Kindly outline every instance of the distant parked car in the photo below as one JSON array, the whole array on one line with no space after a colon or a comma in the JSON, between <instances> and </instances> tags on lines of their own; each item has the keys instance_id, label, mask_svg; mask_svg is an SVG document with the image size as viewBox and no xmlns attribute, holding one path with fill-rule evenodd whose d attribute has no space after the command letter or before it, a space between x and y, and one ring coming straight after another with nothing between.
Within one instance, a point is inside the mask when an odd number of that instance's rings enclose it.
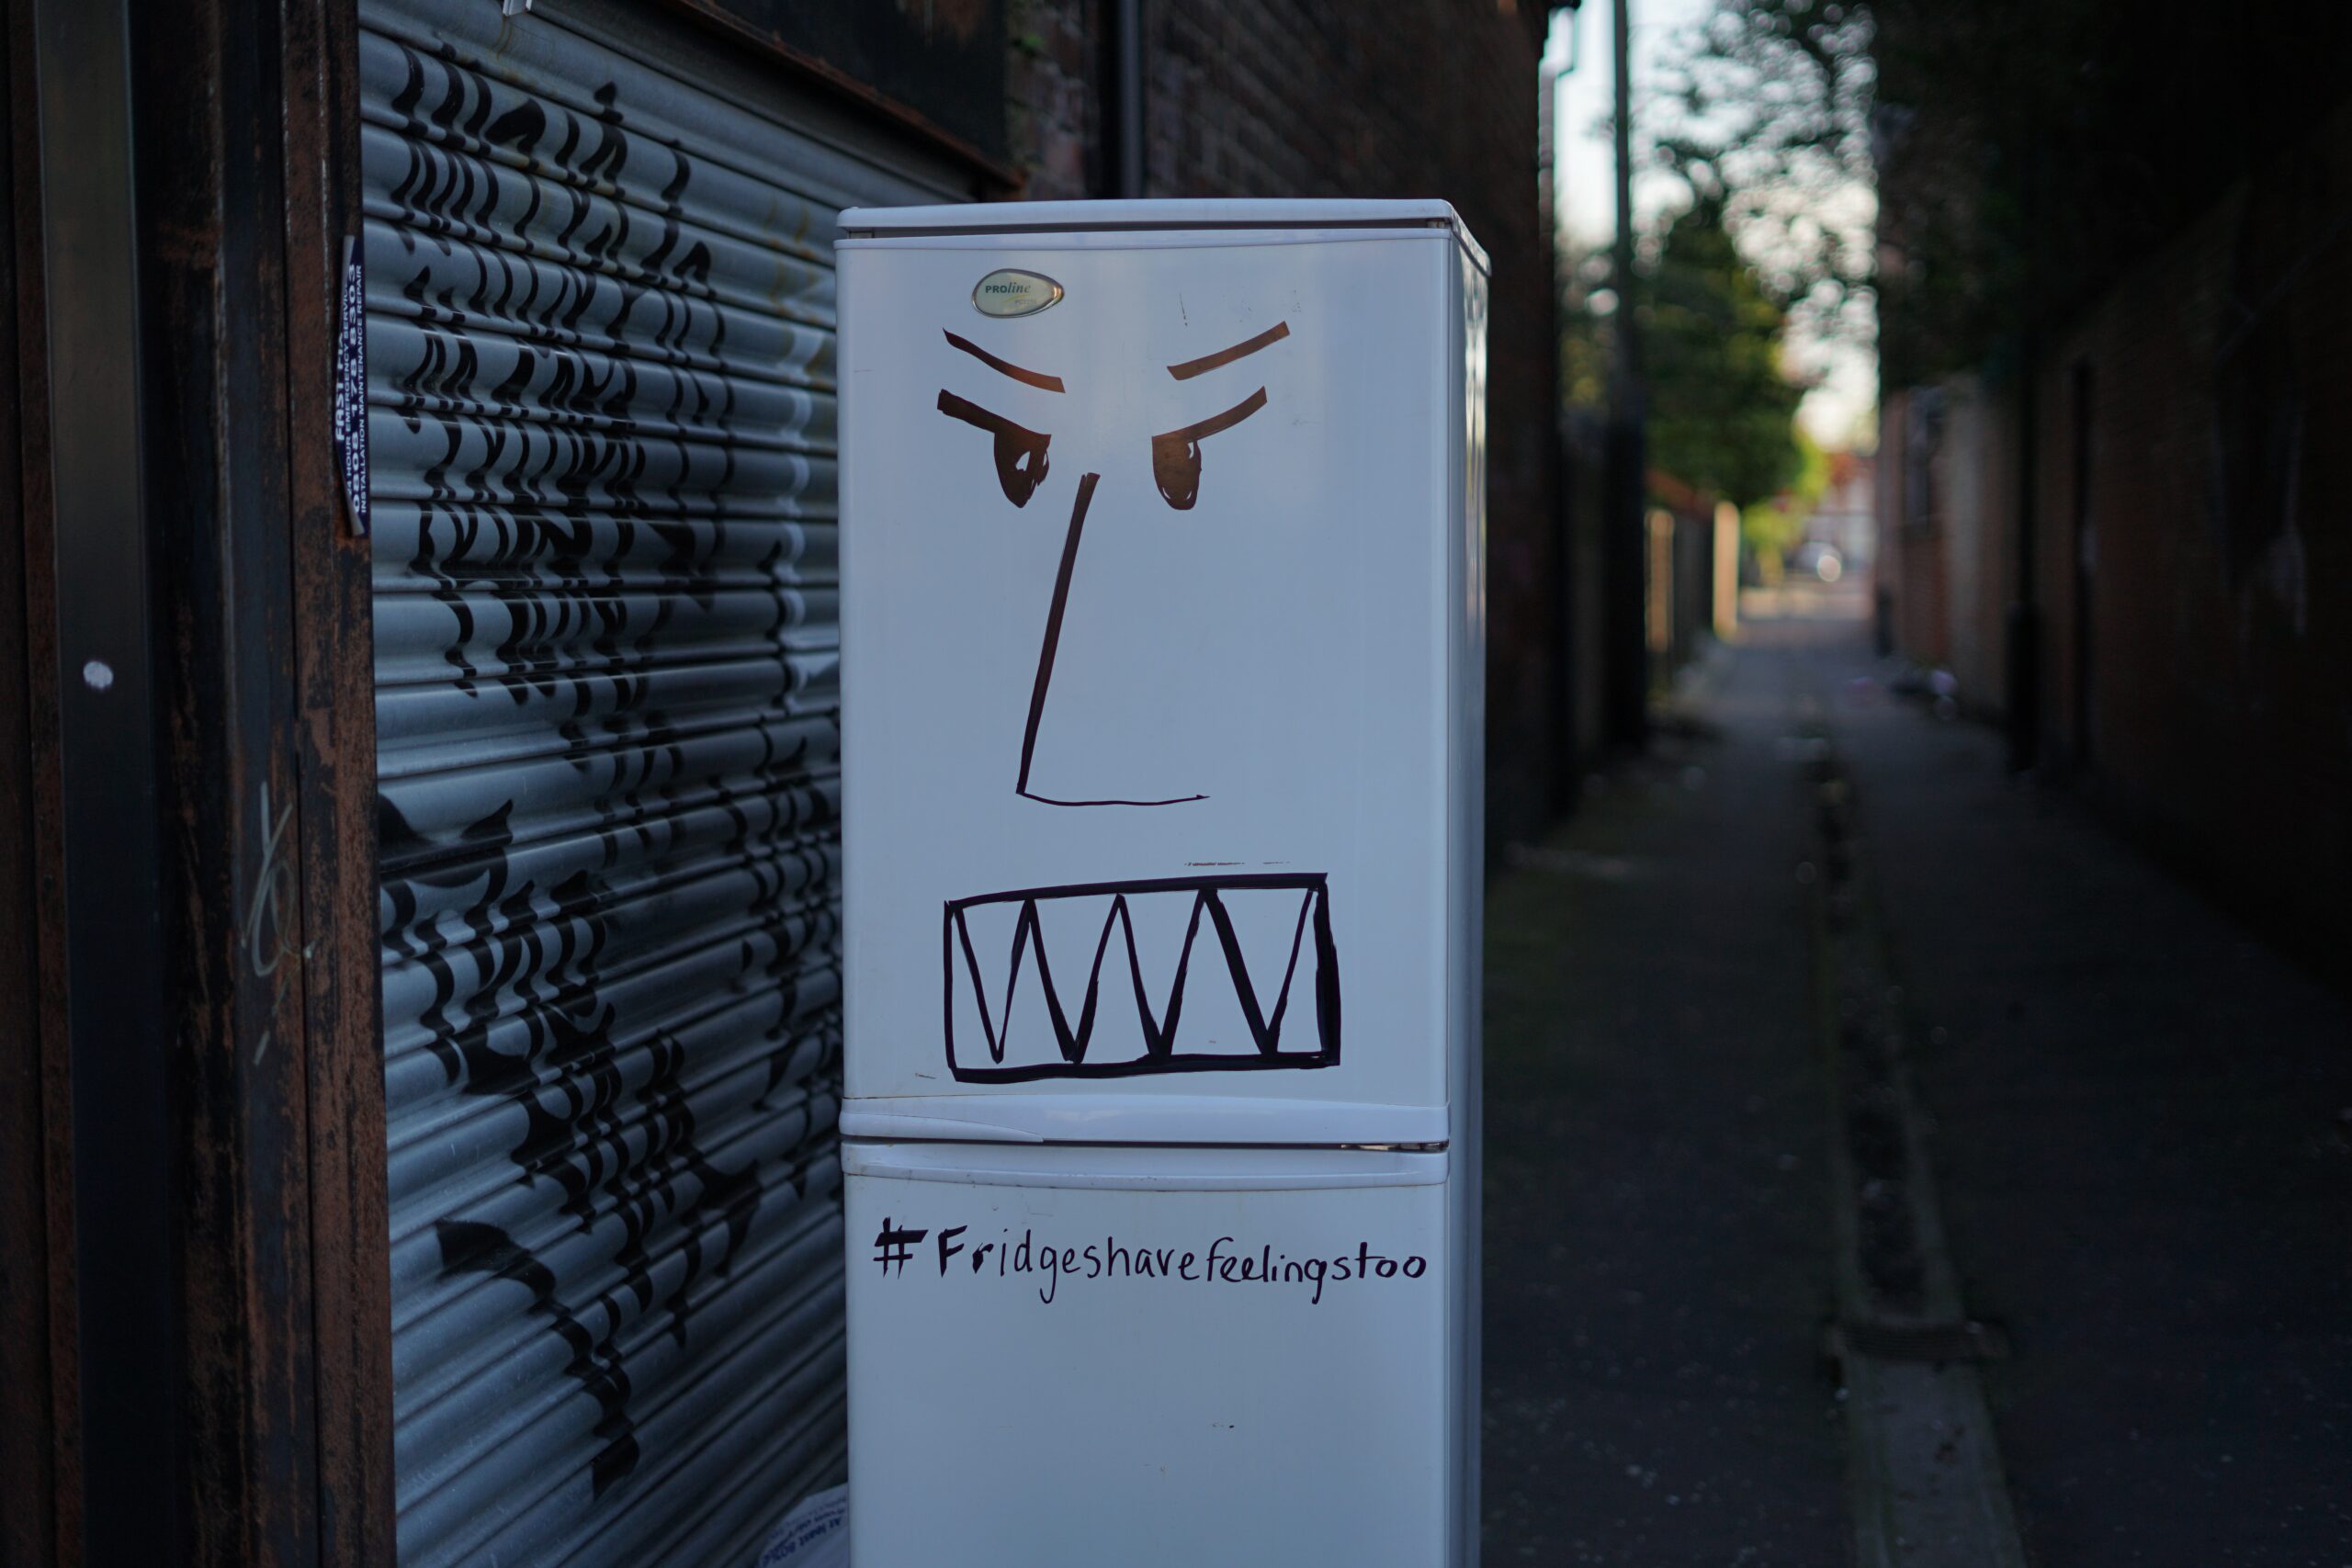
<instances>
[{"instance_id":1,"label":"distant parked car","mask_svg":"<svg viewBox=\"0 0 2352 1568\"><path fill-rule=\"evenodd\" d=\"M1793 573L1813 575L1825 583L1835 583L1843 576L1844 566L1841 556L1834 546L1819 541L1808 541L1798 546L1790 558L1790 569Z\"/></svg>"}]
</instances>

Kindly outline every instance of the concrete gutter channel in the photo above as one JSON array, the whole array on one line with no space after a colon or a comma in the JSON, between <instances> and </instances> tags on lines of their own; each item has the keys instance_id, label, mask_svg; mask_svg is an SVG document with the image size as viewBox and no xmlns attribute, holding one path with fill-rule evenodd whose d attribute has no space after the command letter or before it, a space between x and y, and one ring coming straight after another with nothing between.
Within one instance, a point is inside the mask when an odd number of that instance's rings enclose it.
<instances>
[{"instance_id":1,"label":"concrete gutter channel","mask_svg":"<svg viewBox=\"0 0 2352 1568\"><path fill-rule=\"evenodd\" d=\"M1805 700L1789 751L1804 761L1816 826L1816 860L1798 874L1811 885L1819 1052L1830 1104L1830 1180L1834 1210L1837 1318L1826 1329L1825 1349L1841 1371L1847 1398L1848 1485L1856 1561L1862 1568L2024 1568L2026 1562L1977 1366L2008 1353L2004 1335L1967 1314L1941 1228L1925 1133L1906 1060L1907 1017L1872 882L1851 782L1839 761L1818 701Z\"/></svg>"}]
</instances>

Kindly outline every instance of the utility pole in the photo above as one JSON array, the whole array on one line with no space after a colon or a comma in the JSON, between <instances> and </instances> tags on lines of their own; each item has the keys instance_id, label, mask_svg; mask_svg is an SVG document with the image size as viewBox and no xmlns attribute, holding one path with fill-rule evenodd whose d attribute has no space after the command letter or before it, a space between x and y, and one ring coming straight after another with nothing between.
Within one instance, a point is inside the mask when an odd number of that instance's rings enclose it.
<instances>
[{"instance_id":1,"label":"utility pole","mask_svg":"<svg viewBox=\"0 0 2352 1568\"><path fill-rule=\"evenodd\" d=\"M1631 328L1634 249L1632 197L1632 126L1629 0L1612 0L1612 40L1614 80L1613 132L1615 228L1613 249L1612 280L1619 298L1619 325L1614 336L1613 372L1616 396L1637 385L1638 357L1636 336Z\"/></svg>"},{"instance_id":2,"label":"utility pole","mask_svg":"<svg viewBox=\"0 0 2352 1568\"><path fill-rule=\"evenodd\" d=\"M1645 739L1649 674L1645 625L1645 412L1639 348L1632 186L1632 93L1629 0L1612 0L1614 75L1615 231L1612 257L1613 317L1603 543L1606 648L1604 707L1610 739L1622 744L1638 744Z\"/></svg>"}]
</instances>

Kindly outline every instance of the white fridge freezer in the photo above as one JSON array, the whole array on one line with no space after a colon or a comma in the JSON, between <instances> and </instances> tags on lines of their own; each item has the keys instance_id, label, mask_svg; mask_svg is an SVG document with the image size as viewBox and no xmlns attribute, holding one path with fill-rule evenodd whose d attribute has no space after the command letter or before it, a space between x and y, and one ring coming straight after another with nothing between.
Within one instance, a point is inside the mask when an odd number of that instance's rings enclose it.
<instances>
[{"instance_id":1,"label":"white fridge freezer","mask_svg":"<svg viewBox=\"0 0 2352 1568\"><path fill-rule=\"evenodd\" d=\"M839 249L846 1045L842 1138L850 1244L851 1543L861 1565L1475 1562L1485 259L1443 202L1129 202L881 209L846 213Z\"/></svg>"}]
</instances>

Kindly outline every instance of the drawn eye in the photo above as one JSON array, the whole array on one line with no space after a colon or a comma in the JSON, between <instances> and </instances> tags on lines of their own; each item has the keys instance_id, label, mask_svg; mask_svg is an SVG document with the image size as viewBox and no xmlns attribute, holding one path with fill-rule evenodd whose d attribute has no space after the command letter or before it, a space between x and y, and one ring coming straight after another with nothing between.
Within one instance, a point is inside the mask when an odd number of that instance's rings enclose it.
<instances>
[{"instance_id":1,"label":"drawn eye","mask_svg":"<svg viewBox=\"0 0 2352 1568\"><path fill-rule=\"evenodd\" d=\"M1016 507L1024 507L1047 475L1050 434L1032 431L942 389L937 400L938 412L989 433L992 437L993 459L1002 494Z\"/></svg>"},{"instance_id":2,"label":"drawn eye","mask_svg":"<svg viewBox=\"0 0 2352 1568\"><path fill-rule=\"evenodd\" d=\"M1153 437L1153 463L1157 487L1172 510L1191 510L1197 498L1200 476L1201 456L1198 442L1171 434Z\"/></svg>"},{"instance_id":3,"label":"drawn eye","mask_svg":"<svg viewBox=\"0 0 2352 1568\"><path fill-rule=\"evenodd\" d=\"M1152 437L1152 448L1155 479L1162 497L1172 510L1191 510L1197 501L1201 476L1201 442L1207 437L1230 428L1265 406L1268 398L1262 386L1243 401L1220 413L1183 428Z\"/></svg>"}]
</instances>

